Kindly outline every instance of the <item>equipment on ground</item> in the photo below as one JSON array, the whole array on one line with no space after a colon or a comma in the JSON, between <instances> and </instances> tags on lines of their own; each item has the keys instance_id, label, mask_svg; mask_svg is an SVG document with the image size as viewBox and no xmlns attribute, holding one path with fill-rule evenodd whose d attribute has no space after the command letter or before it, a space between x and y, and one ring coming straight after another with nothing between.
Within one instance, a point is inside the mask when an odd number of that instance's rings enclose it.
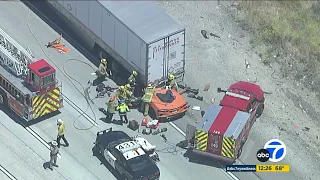
<instances>
[{"instance_id":1,"label":"equipment on ground","mask_svg":"<svg viewBox=\"0 0 320 180\"><path fill-rule=\"evenodd\" d=\"M62 86L60 82L56 80L56 70L46 60L42 59L36 61L32 53L24 48L0 28L0 107L8 107L24 120L28 121L36 119L50 113L57 111L63 107L63 100L61 92Z\"/></svg>"},{"instance_id":2,"label":"equipment on ground","mask_svg":"<svg viewBox=\"0 0 320 180\"><path fill-rule=\"evenodd\" d=\"M121 131L112 131L112 128L106 130L98 132L94 147L92 148L94 156L100 156L104 157L106 161L110 164L110 166L119 172L123 179L160 179L160 171L159 169L153 160L153 156L149 153L156 148L151 146L152 145L145 140L136 140L128 136L125 132ZM147 144L143 146L139 143L144 143Z\"/></svg>"},{"instance_id":3,"label":"equipment on ground","mask_svg":"<svg viewBox=\"0 0 320 180\"><path fill-rule=\"evenodd\" d=\"M180 25L173 19L153 1L104 1L100 0L84 1L75 1L71 3L59 0L51 0L47 1L56 13L60 20L65 22L68 27L71 30L84 41L83 45L93 52L98 60L110 56L115 60L110 60L108 63L114 77L120 77L126 71L131 73L134 69L139 74L137 77L142 86L147 86L148 82L156 84L165 81L169 73L173 73L178 81L184 80L185 66L185 28ZM157 23L154 23L154 19L157 19Z\"/></svg>"},{"instance_id":4,"label":"equipment on ground","mask_svg":"<svg viewBox=\"0 0 320 180\"><path fill-rule=\"evenodd\" d=\"M259 86L248 82L243 82L241 81L233 84L225 91L218 87L218 92L224 92L225 94L219 105L211 105L204 113L202 118L198 124L187 125L186 135L186 139L190 144L193 153L213 158L222 161L230 163L234 162L241 155L243 146L248 138L249 132L257 117L260 117L263 111L264 103L264 93Z\"/></svg>"},{"instance_id":5,"label":"equipment on ground","mask_svg":"<svg viewBox=\"0 0 320 180\"><path fill-rule=\"evenodd\" d=\"M134 131L138 130L139 128L139 123L135 120L130 120L128 126L128 128Z\"/></svg>"},{"instance_id":6,"label":"equipment on ground","mask_svg":"<svg viewBox=\"0 0 320 180\"><path fill-rule=\"evenodd\" d=\"M64 46L66 45L61 44L62 36L61 34L57 39L51 42L47 42L49 43L45 46L48 48L55 48L58 52L63 54L71 52L70 51L70 49L66 47Z\"/></svg>"},{"instance_id":7,"label":"equipment on ground","mask_svg":"<svg viewBox=\"0 0 320 180\"><path fill-rule=\"evenodd\" d=\"M184 116L186 111L188 110L188 106L186 101L183 96L176 91L177 90L171 89L155 88L155 91L150 104L150 113L151 117L152 117L159 120L168 120Z\"/></svg>"},{"instance_id":8,"label":"equipment on ground","mask_svg":"<svg viewBox=\"0 0 320 180\"><path fill-rule=\"evenodd\" d=\"M105 93L106 94L110 97L112 92L116 91L119 88L113 88L109 86L107 86L103 83L99 83L101 84L97 85L96 90L97 93L96 98L101 98L105 97Z\"/></svg>"},{"instance_id":9,"label":"equipment on ground","mask_svg":"<svg viewBox=\"0 0 320 180\"><path fill-rule=\"evenodd\" d=\"M196 99L202 101L203 101L203 97L201 96L196 95L191 93L188 93L187 97Z\"/></svg>"}]
</instances>

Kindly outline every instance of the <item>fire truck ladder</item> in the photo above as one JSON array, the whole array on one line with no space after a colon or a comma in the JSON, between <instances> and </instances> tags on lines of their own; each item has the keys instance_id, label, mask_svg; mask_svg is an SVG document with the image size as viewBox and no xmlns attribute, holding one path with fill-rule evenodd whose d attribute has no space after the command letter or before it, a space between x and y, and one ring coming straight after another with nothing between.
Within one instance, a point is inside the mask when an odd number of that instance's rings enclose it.
<instances>
[{"instance_id":1,"label":"fire truck ladder","mask_svg":"<svg viewBox=\"0 0 320 180\"><path fill-rule=\"evenodd\" d=\"M28 71L28 64L32 63L33 61L33 56L29 50L29 52L19 44L12 38L0 28L0 64L14 73L14 75L19 76L17 77L27 75Z\"/></svg>"}]
</instances>

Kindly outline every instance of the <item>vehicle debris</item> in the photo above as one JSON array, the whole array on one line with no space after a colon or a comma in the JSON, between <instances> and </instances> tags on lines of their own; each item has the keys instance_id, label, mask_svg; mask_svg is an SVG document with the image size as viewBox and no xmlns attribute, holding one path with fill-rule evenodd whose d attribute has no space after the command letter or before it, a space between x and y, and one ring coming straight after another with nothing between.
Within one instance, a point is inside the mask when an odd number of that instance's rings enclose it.
<instances>
[{"instance_id":1,"label":"vehicle debris","mask_svg":"<svg viewBox=\"0 0 320 180\"><path fill-rule=\"evenodd\" d=\"M195 110L200 111L201 109L201 107L199 106L193 106L192 109Z\"/></svg>"},{"instance_id":2,"label":"vehicle debris","mask_svg":"<svg viewBox=\"0 0 320 180\"><path fill-rule=\"evenodd\" d=\"M208 91L210 88L210 84L205 84L204 87L203 91Z\"/></svg>"},{"instance_id":3,"label":"vehicle debris","mask_svg":"<svg viewBox=\"0 0 320 180\"><path fill-rule=\"evenodd\" d=\"M203 37L207 39L209 39L209 36L211 36L215 38L221 38L221 37L213 33L209 33L205 30L202 30L200 31Z\"/></svg>"},{"instance_id":4,"label":"vehicle debris","mask_svg":"<svg viewBox=\"0 0 320 180\"><path fill-rule=\"evenodd\" d=\"M305 128L301 130L303 131L309 131L311 129L308 127L303 127Z\"/></svg>"}]
</instances>

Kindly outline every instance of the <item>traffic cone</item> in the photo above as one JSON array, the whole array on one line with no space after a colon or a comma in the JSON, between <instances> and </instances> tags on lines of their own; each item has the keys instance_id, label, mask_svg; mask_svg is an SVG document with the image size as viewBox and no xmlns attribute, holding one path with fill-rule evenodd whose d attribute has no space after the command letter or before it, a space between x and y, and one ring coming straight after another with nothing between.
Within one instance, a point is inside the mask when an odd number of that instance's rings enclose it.
<instances>
[{"instance_id":1,"label":"traffic cone","mask_svg":"<svg viewBox=\"0 0 320 180\"><path fill-rule=\"evenodd\" d=\"M142 121L141 126L147 126L147 125L149 121L147 117L144 117Z\"/></svg>"}]
</instances>

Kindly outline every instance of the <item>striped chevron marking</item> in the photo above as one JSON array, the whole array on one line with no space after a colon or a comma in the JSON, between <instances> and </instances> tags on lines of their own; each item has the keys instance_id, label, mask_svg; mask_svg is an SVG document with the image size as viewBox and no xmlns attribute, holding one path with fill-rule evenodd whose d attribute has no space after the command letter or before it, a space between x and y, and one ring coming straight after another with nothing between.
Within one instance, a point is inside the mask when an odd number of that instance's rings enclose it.
<instances>
[{"instance_id":1,"label":"striped chevron marking","mask_svg":"<svg viewBox=\"0 0 320 180\"><path fill-rule=\"evenodd\" d=\"M222 148L222 152L221 150L222 155L229 158L233 158L235 157L234 153L235 145L235 140L228 137L224 137L223 139Z\"/></svg>"},{"instance_id":2,"label":"striped chevron marking","mask_svg":"<svg viewBox=\"0 0 320 180\"><path fill-rule=\"evenodd\" d=\"M33 119L39 118L40 117L46 114L56 111L60 108L60 106L61 98L60 100L61 93L59 88L57 88L53 90L42 95L36 96L33 98L32 103L32 115Z\"/></svg>"},{"instance_id":3,"label":"striped chevron marking","mask_svg":"<svg viewBox=\"0 0 320 180\"><path fill-rule=\"evenodd\" d=\"M207 148L208 134L207 132L199 130L196 130L195 135L196 149L202 151L206 151Z\"/></svg>"}]
</instances>

